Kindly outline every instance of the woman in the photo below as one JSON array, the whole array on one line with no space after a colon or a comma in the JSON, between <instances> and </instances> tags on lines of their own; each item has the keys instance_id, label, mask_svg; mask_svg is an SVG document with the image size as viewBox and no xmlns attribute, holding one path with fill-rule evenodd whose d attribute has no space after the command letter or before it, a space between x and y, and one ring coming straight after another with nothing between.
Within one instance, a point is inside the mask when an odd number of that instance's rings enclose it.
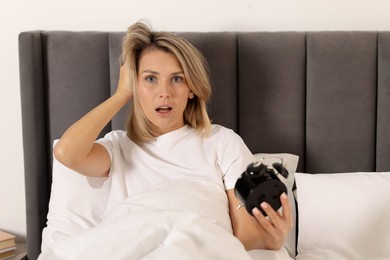
<instances>
[{"instance_id":1,"label":"woman","mask_svg":"<svg viewBox=\"0 0 390 260\"><path fill-rule=\"evenodd\" d=\"M206 103L211 93L211 89L201 54L187 41L171 33L153 32L144 24L138 22L129 28L123 42L122 59L118 88L112 96L71 126L60 139L54 150L55 157L66 166L86 176L105 177L111 178L112 184L108 211L129 196L156 184L169 180L192 178L200 178L216 182L226 191L229 203L229 211L234 234L243 244L247 250L256 249L280 249L292 225L291 209L286 194L281 194L283 212L275 212L266 202L260 205L269 217L264 217L257 208L253 209L254 218L248 214L234 194L234 186L238 177L253 160L252 155L240 137L232 131L221 126L211 124L206 109ZM113 131L100 140L96 140L100 132L123 106L131 100L133 105L128 119L126 131Z\"/></svg>"}]
</instances>

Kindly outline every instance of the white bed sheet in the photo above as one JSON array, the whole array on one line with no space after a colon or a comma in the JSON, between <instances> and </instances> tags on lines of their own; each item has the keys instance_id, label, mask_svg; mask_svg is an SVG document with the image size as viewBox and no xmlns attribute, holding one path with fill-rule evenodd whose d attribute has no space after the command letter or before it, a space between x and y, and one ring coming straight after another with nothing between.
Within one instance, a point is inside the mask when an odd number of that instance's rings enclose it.
<instances>
[{"instance_id":1,"label":"white bed sheet","mask_svg":"<svg viewBox=\"0 0 390 260\"><path fill-rule=\"evenodd\" d=\"M247 252L238 239L233 236L229 217L227 197L225 191L217 184L203 180L182 180L184 181L169 182L156 186L145 192L140 193L125 200L113 210L107 214L102 223L98 226L52 243L40 256L38 259L161 259L291 259L285 250L276 251L258 250Z\"/></svg>"}]
</instances>

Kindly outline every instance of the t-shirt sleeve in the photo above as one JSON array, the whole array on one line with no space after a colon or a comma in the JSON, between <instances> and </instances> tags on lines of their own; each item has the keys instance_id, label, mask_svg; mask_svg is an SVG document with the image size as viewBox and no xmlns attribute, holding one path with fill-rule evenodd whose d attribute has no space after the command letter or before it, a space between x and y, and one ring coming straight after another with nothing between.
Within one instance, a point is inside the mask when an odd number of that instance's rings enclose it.
<instances>
[{"instance_id":1,"label":"t-shirt sleeve","mask_svg":"<svg viewBox=\"0 0 390 260\"><path fill-rule=\"evenodd\" d=\"M233 189L238 178L246 169L248 165L254 161L253 155L240 136L233 131L229 130L224 137L224 138L219 149L219 166L222 172L223 176L224 185L226 190Z\"/></svg>"},{"instance_id":2,"label":"t-shirt sleeve","mask_svg":"<svg viewBox=\"0 0 390 260\"><path fill-rule=\"evenodd\" d=\"M97 140L96 143L101 145L106 149L109 154L111 160L112 162L114 150L114 146L115 132L108 132L104 137Z\"/></svg>"}]
</instances>

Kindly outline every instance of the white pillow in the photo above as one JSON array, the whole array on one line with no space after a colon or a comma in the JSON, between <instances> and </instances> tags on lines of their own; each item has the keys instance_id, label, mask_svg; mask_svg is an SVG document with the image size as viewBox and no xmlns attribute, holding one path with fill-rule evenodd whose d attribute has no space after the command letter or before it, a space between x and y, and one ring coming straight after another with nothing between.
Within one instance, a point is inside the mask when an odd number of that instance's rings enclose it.
<instances>
[{"instance_id":1,"label":"white pillow","mask_svg":"<svg viewBox=\"0 0 390 260\"><path fill-rule=\"evenodd\" d=\"M41 249L43 251L53 242L79 232L90 228L100 223L105 214L109 193L109 186L106 178L98 178L86 177L75 172L62 164L53 157L53 164L51 194L49 204L49 209L47 217L47 226L43 229ZM54 144L59 140L55 140Z\"/></svg>"},{"instance_id":2,"label":"white pillow","mask_svg":"<svg viewBox=\"0 0 390 260\"><path fill-rule=\"evenodd\" d=\"M390 172L386 173L358 173L310 174L296 173L296 179L298 188L299 221L298 260L308 259L312 260L319 259L390 259Z\"/></svg>"},{"instance_id":3,"label":"white pillow","mask_svg":"<svg viewBox=\"0 0 390 260\"><path fill-rule=\"evenodd\" d=\"M271 154L263 153L254 154L255 161L261 161L265 164L270 166L275 162L282 163L283 166L288 170L289 174L288 178L284 179L283 177L279 177L281 181L285 184L287 188L289 201L292 208L293 221L294 225L291 231L286 239L285 246L288 251L290 256L295 257L296 253L296 221L298 210L295 205L296 197L295 174L298 164L299 156L293 154L285 153L275 153Z\"/></svg>"}]
</instances>

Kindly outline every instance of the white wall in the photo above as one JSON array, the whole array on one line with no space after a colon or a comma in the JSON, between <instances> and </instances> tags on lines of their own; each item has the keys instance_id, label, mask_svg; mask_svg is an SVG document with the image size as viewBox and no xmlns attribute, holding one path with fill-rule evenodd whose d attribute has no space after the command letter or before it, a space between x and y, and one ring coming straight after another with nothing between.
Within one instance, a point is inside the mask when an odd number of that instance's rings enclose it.
<instances>
[{"instance_id":1,"label":"white wall","mask_svg":"<svg viewBox=\"0 0 390 260\"><path fill-rule=\"evenodd\" d=\"M390 30L390 4L388 0L337 0L322 1L318 0L292 0L288 1L274 0L169 0L162 1L154 0L143 1L119 0L108 1L96 0L70 0L66 1L44 0L0 0L0 85L1 89L0 118L2 126L0 130L0 228L17 234L20 241L26 237L25 216L25 204L20 101L18 65L18 34L22 31L39 29L48 30L102 30L123 31L132 23L142 18L148 19L156 30L197 31L278 31L291 30L295 31L318 30Z\"/></svg>"}]
</instances>

